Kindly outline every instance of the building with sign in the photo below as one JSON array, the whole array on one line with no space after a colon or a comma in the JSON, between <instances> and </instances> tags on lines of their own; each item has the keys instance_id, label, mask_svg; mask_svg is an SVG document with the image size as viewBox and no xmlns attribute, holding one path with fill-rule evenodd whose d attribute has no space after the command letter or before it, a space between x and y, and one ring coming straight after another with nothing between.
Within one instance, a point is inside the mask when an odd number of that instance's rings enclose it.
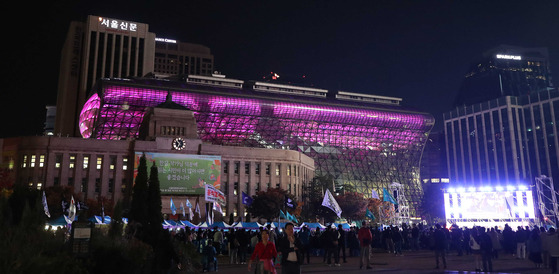
<instances>
[{"instance_id":1,"label":"building with sign","mask_svg":"<svg viewBox=\"0 0 559 274\"><path fill-rule=\"evenodd\" d=\"M179 209L179 203L186 204L187 198L195 206L196 197L200 197L201 218L205 216L204 184L208 183L219 188L225 196L224 215L240 216L246 212L242 200L242 192L252 195L261 190L278 187L286 190L300 200L303 192L303 186L314 178L315 165L311 158L297 151L274 149L214 145L197 138L196 127L193 112L183 108L177 108L164 103L158 106L150 107L142 128L142 137L117 140L47 136L25 137L0 139L0 166L16 184L24 184L32 188L42 189L53 186L69 186L73 188L78 200L95 199L102 197L116 201L121 199L127 201L130 197L139 157L144 153L148 159L148 169L154 163L158 166L160 182L162 186L162 199L163 213L170 214L170 198Z\"/></svg>"},{"instance_id":2,"label":"building with sign","mask_svg":"<svg viewBox=\"0 0 559 274\"><path fill-rule=\"evenodd\" d=\"M380 192L394 182L402 184L405 195L410 201L410 206L413 210L418 206L422 192L420 180L419 164L426 138L434 123L433 115L400 106L401 99L340 91L332 92L323 89L258 82L245 81L220 77L189 76L185 81L173 81L153 79L101 79L80 114L80 130L84 138L111 140L142 139L141 125L145 115L145 108L163 103L168 96L172 96L173 102L192 111L196 121L198 138L203 142L226 147L243 147L277 149L301 152L314 160L317 175L332 175L338 190L348 185L362 193L371 193L371 188ZM179 128L170 128L166 125L152 127L151 132L189 132Z\"/></svg>"},{"instance_id":3,"label":"building with sign","mask_svg":"<svg viewBox=\"0 0 559 274\"><path fill-rule=\"evenodd\" d=\"M154 68L154 73L157 78L166 78L181 75L198 75L211 76L214 69L214 57L208 47L202 45L161 38L156 38L156 42Z\"/></svg>"},{"instance_id":4,"label":"building with sign","mask_svg":"<svg viewBox=\"0 0 559 274\"><path fill-rule=\"evenodd\" d=\"M148 25L129 21L95 16L88 16L86 22L72 22L69 29L62 51L56 111L55 135L66 136L79 136L77 120L82 107L88 97L88 93L98 79L109 77L119 77L142 76L154 70L155 34L148 31Z\"/></svg>"},{"instance_id":5,"label":"building with sign","mask_svg":"<svg viewBox=\"0 0 559 274\"><path fill-rule=\"evenodd\" d=\"M466 74L455 101L455 107L466 106L491 100L505 96L520 96L547 89L553 87L549 59L549 54L547 48L525 48L514 46L502 45L485 52L479 62L474 63Z\"/></svg>"}]
</instances>

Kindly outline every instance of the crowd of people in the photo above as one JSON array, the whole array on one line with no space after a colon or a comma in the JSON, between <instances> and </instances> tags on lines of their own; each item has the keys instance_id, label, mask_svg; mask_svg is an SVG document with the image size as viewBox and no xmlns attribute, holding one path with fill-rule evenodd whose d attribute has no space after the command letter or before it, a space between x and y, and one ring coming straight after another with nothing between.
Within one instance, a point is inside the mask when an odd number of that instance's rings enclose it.
<instances>
[{"instance_id":1,"label":"crowd of people","mask_svg":"<svg viewBox=\"0 0 559 274\"><path fill-rule=\"evenodd\" d=\"M506 224L504 229L479 227L467 228L454 225L449 228L440 225L426 226L419 224L377 227L363 223L361 227L352 227L345 231L342 226L329 226L325 229L304 227L296 232L293 224L289 223L281 230L269 226L254 230L238 228L220 228L192 230L188 229L178 232L184 240L192 242L202 256L204 270L217 270L217 255L228 256L230 264L247 264L250 270L254 262L258 273L275 273L275 264L282 264L283 273L296 273L300 265L311 263L311 258L316 264L316 258L321 258L323 263L333 267L347 262L347 256L360 257L360 268L371 269L370 256L371 249L383 250L396 256L403 256L403 251L410 252L421 250L434 250L434 268L448 268L446 257L450 254L457 256L472 255L474 259L472 269L478 271L493 271L492 262L504 255L511 255L519 259L531 260L536 268L549 268L552 273L557 273L557 261L559 257L559 235L554 228L532 227L518 227L514 229Z\"/></svg>"}]
</instances>

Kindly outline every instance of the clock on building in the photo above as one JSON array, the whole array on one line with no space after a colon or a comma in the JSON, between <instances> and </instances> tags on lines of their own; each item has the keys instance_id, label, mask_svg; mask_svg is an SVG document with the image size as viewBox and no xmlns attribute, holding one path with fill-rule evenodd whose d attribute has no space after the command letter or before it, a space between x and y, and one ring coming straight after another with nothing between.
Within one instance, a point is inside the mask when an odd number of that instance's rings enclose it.
<instances>
[{"instance_id":1,"label":"clock on building","mask_svg":"<svg viewBox=\"0 0 559 274\"><path fill-rule=\"evenodd\" d=\"M181 150L185 148L186 148L186 144L184 140L181 138L175 138L172 143L173 148L176 150Z\"/></svg>"}]
</instances>

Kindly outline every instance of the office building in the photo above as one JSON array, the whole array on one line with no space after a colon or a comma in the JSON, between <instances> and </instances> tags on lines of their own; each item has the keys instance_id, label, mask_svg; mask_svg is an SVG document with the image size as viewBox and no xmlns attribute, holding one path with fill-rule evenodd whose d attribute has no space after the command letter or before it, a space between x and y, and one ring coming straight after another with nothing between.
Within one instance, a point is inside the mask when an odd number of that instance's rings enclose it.
<instances>
[{"instance_id":1,"label":"office building","mask_svg":"<svg viewBox=\"0 0 559 274\"><path fill-rule=\"evenodd\" d=\"M93 16L88 16L85 22L72 21L62 50L57 101L57 109L55 127L55 134L62 136L79 136L77 118L93 86L98 79L110 77L118 78L123 77L142 76L154 70L155 34L149 32L149 26L146 24L116 19Z\"/></svg>"},{"instance_id":2,"label":"office building","mask_svg":"<svg viewBox=\"0 0 559 274\"><path fill-rule=\"evenodd\" d=\"M484 102L464 107L460 107L444 115L448 172L452 183L475 186L494 185L502 185L518 183L534 183L536 178L542 175L554 178L559 178L559 144L557 123L559 119L559 93L556 89L544 90L521 96L507 96ZM559 180L555 180L555 189Z\"/></svg>"},{"instance_id":3,"label":"office building","mask_svg":"<svg viewBox=\"0 0 559 274\"><path fill-rule=\"evenodd\" d=\"M481 60L471 66L465 77L455 101L455 107L462 107L484 102L506 96L521 96L547 89L553 87L551 72L549 61L549 54L547 48L542 47L534 48L524 48L515 46L501 45L483 53Z\"/></svg>"},{"instance_id":4,"label":"office building","mask_svg":"<svg viewBox=\"0 0 559 274\"><path fill-rule=\"evenodd\" d=\"M154 69L155 76L159 78L167 78L182 75L198 75L211 76L214 71L214 58L209 48L205 46L197 44L182 42L176 40L161 38L156 38Z\"/></svg>"}]
</instances>

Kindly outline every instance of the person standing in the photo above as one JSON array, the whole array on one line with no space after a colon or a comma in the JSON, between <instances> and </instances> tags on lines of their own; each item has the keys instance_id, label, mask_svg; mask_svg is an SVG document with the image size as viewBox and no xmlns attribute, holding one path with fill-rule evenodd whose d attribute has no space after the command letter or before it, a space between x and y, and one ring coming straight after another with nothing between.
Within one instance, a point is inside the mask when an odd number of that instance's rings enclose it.
<instances>
[{"instance_id":1,"label":"person standing","mask_svg":"<svg viewBox=\"0 0 559 274\"><path fill-rule=\"evenodd\" d=\"M216 250L217 254L218 255L222 253L222 247L224 240L223 232L217 228L215 228L215 231L213 237L213 244Z\"/></svg>"},{"instance_id":2,"label":"person standing","mask_svg":"<svg viewBox=\"0 0 559 274\"><path fill-rule=\"evenodd\" d=\"M493 251L493 247L491 237L487 234L486 229L485 227L478 227L479 232L479 236L480 242L479 242L482 261L482 268L484 272L492 272L493 270L492 263Z\"/></svg>"},{"instance_id":3,"label":"person standing","mask_svg":"<svg viewBox=\"0 0 559 274\"><path fill-rule=\"evenodd\" d=\"M325 233L324 238L325 249L327 256L326 255L327 260L327 264L332 267L332 256L334 256L334 265L336 266L340 266L339 262L338 249L338 237L339 239L338 231L336 230L334 225L330 225L324 233Z\"/></svg>"},{"instance_id":4,"label":"person standing","mask_svg":"<svg viewBox=\"0 0 559 274\"><path fill-rule=\"evenodd\" d=\"M308 265L310 262L310 251L311 247L310 242L311 236L309 228L305 225L302 230L298 233L298 237L300 240L303 246L302 250L300 251L301 253L301 263L304 263L305 255L306 255Z\"/></svg>"},{"instance_id":5,"label":"person standing","mask_svg":"<svg viewBox=\"0 0 559 274\"><path fill-rule=\"evenodd\" d=\"M346 233L343 229L343 227L340 223L338 226L338 236L339 234L338 243L338 251L337 249L339 259L340 254L341 253L343 257L343 262L346 263L347 263L346 256Z\"/></svg>"},{"instance_id":6,"label":"person standing","mask_svg":"<svg viewBox=\"0 0 559 274\"><path fill-rule=\"evenodd\" d=\"M269 230L261 230L261 240L257 244L252 254L248 263L248 271L251 272L252 263L257 257L258 259L256 273L263 274L276 274L276 270L274 266L274 260L277 256L277 251L274 243L269 241Z\"/></svg>"},{"instance_id":7,"label":"person standing","mask_svg":"<svg viewBox=\"0 0 559 274\"><path fill-rule=\"evenodd\" d=\"M366 269L371 269L370 262L370 250L372 239L372 234L365 221L362 222L362 226L358 231L358 237L360 244L360 256L361 254L360 263L360 269L362 269L366 261Z\"/></svg>"},{"instance_id":8,"label":"person standing","mask_svg":"<svg viewBox=\"0 0 559 274\"><path fill-rule=\"evenodd\" d=\"M549 263L551 269L551 273L557 273L558 265L557 265L559 257L559 236L555 229L554 228L550 228L549 230L547 239L548 241Z\"/></svg>"},{"instance_id":9,"label":"person standing","mask_svg":"<svg viewBox=\"0 0 559 274\"><path fill-rule=\"evenodd\" d=\"M301 272L300 263L302 261L300 252L303 248L303 244L301 243L300 239L296 238L294 234L294 223L286 223L284 230L285 235L278 239L278 250L282 255L281 261L282 269L282 274L297 274Z\"/></svg>"},{"instance_id":10,"label":"person standing","mask_svg":"<svg viewBox=\"0 0 559 274\"><path fill-rule=\"evenodd\" d=\"M526 259L526 242L528 238L527 231L526 231L520 226L518 226L515 234L516 238L517 250L516 256L517 254L517 259Z\"/></svg>"},{"instance_id":11,"label":"person standing","mask_svg":"<svg viewBox=\"0 0 559 274\"><path fill-rule=\"evenodd\" d=\"M436 228L432 235L433 239L433 245L435 253L436 263L436 269L439 269L439 258L443 259L442 260L443 266L446 270L447 265L446 260L446 255L447 239L445 233L444 233L440 224L436 224Z\"/></svg>"}]
</instances>

